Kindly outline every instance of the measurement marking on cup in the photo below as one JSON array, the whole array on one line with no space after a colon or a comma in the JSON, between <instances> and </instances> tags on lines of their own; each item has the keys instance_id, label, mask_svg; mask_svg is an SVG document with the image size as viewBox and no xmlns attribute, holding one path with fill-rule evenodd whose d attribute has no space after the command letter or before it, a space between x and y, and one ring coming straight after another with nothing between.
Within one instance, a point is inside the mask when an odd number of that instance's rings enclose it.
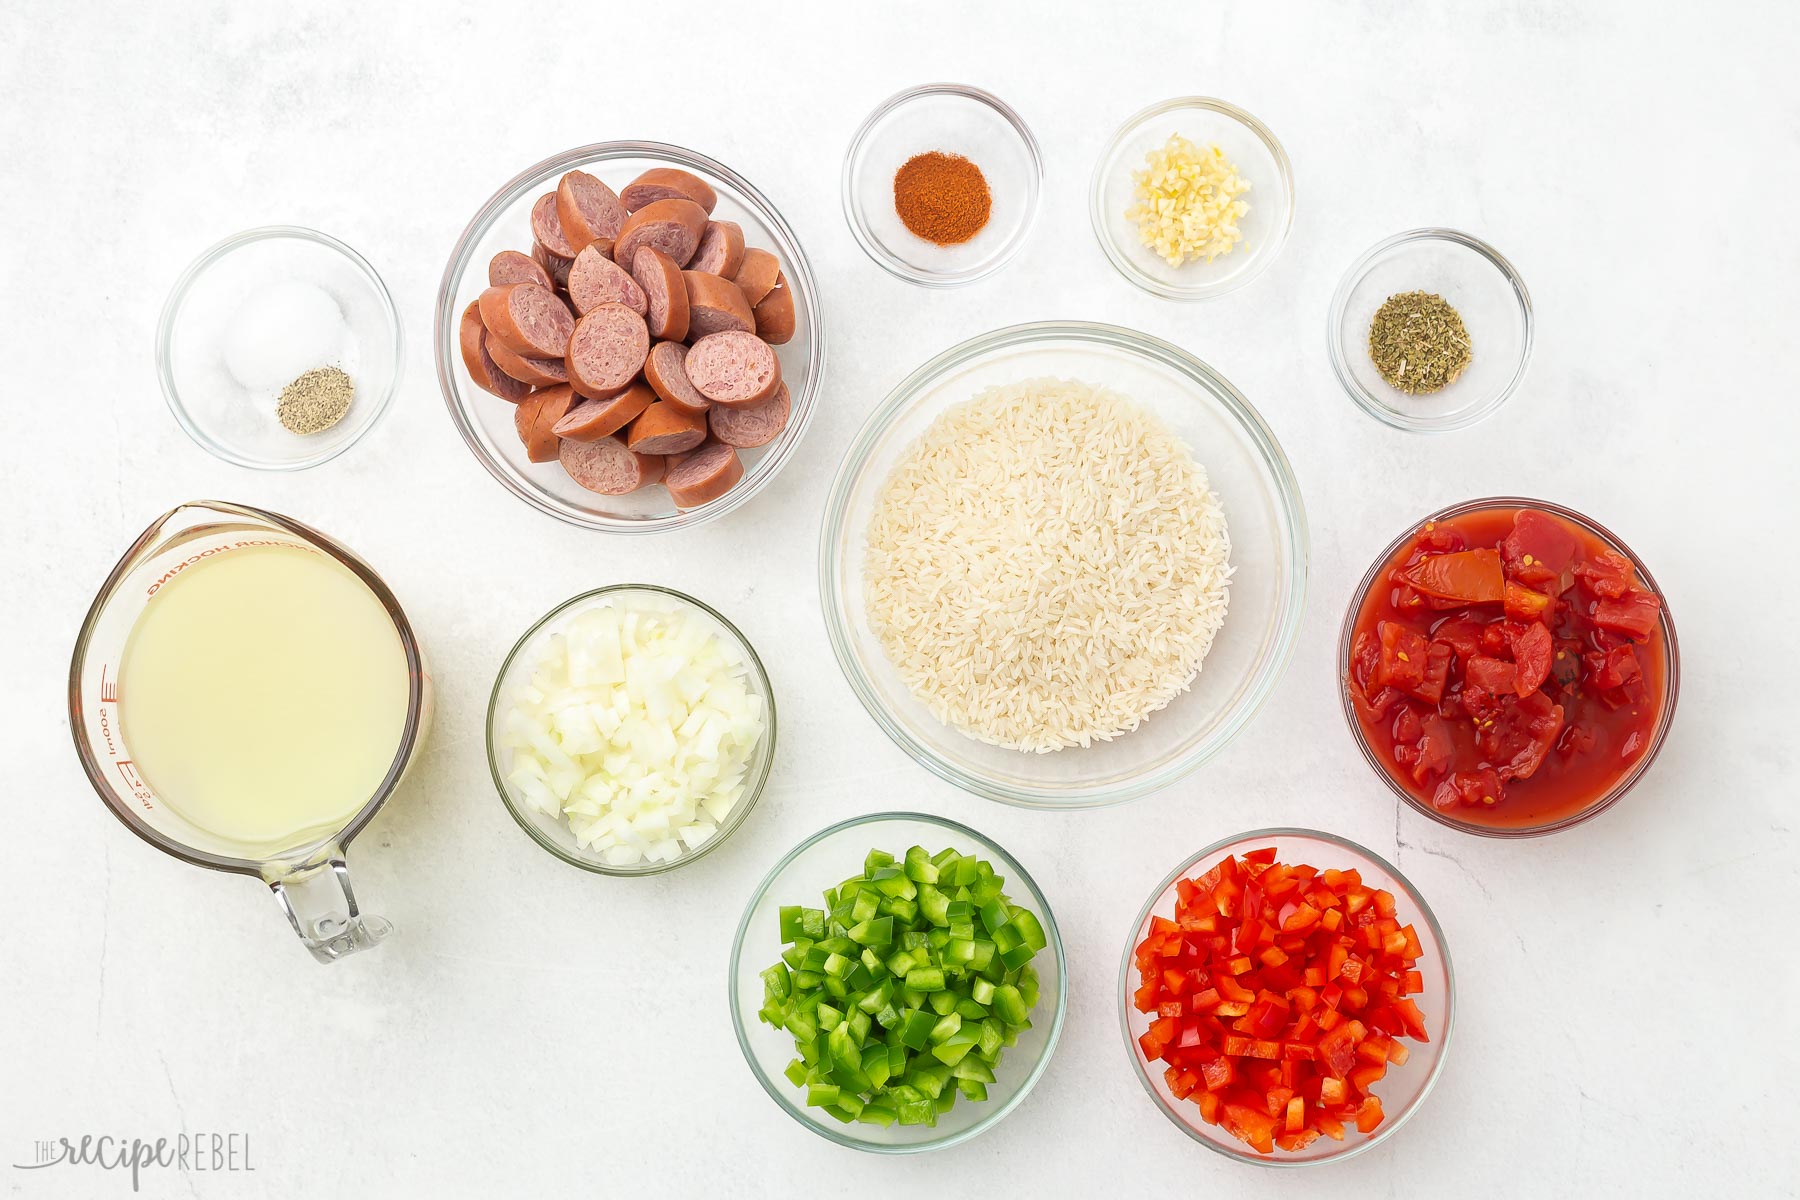
<instances>
[{"instance_id":1,"label":"measurement marking on cup","mask_svg":"<svg viewBox=\"0 0 1800 1200\"><path fill-rule=\"evenodd\" d=\"M134 763L129 759L120 759L115 761L115 765L133 797L147 810L154 811L153 794L136 771Z\"/></svg>"},{"instance_id":2,"label":"measurement marking on cup","mask_svg":"<svg viewBox=\"0 0 1800 1200\"><path fill-rule=\"evenodd\" d=\"M107 668L103 665L101 671L100 686L99 690L101 703L118 704L117 679L109 681L106 672Z\"/></svg>"}]
</instances>

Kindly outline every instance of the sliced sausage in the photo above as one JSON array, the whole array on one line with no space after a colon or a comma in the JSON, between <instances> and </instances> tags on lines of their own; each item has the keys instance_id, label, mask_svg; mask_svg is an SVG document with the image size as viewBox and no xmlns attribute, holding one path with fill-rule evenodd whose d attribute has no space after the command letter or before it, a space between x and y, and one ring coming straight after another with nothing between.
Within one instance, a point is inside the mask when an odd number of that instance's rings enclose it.
<instances>
[{"instance_id":1,"label":"sliced sausage","mask_svg":"<svg viewBox=\"0 0 1800 1200\"><path fill-rule=\"evenodd\" d=\"M465 366L473 382L484 390L515 404L524 399L530 390L529 386L501 370L488 350L488 337L480 316L478 302L471 302L461 316L459 330L459 346Z\"/></svg>"},{"instance_id":2,"label":"sliced sausage","mask_svg":"<svg viewBox=\"0 0 1800 1200\"><path fill-rule=\"evenodd\" d=\"M681 266L685 266L692 257L707 223L706 209L683 197L657 200L631 213L624 224L614 245L615 261L632 263L638 246L648 245L660 250Z\"/></svg>"},{"instance_id":3,"label":"sliced sausage","mask_svg":"<svg viewBox=\"0 0 1800 1200\"><path fill-rule=\"evenodd\" d=\"M629 448L638 453L662 455L678 454L693 449L705 440L707 425L706 416L664 402L651 403L630 426L627 441Z\"/></svg>"},{"instance_id":4,"label":"sliced sausage","mask_svg":"<svg viewBox=\"0 0 1800 1200\"><path fill-rule=\"evenodd\" d=\"M557 293L535 284L520 283L487 288L479 298L481 318L490 335L520 355L538 358L564 357L575 320Z\"/></svg>"},{"instance_id":5,"label":"sliced sausage","mask_svg":"<svg viewBox=\"0 0 1800 1200\"><path fill-rule=\"evenodd\" d=\"M526 448L528 460L538 463L552 461L557 458L560 439L554 432L554 426L566 414L574 399L571 389L566 384L535 392L519 405L515 413L515 426Z\"/></svg>"},{"instance_id":6,"label":"sliced sausage","mask_svg":"<svg viewBox=\"0 0 1800 1200\"><path fill-rule=\"evenodd\" d=\"M628 213L609 187L591 174L578 170L567 172L561 179L555 194L557 218L567 241L577 252L598 241L603 242L608 253Z\"/></svg>"},{"instance_id":7,"label":"sliced sausage","mask_svg":"<svg viewBox=\"0 0 1800 1200\"><path fill-rule=\"evenodd\" d=\"M598 245L589 244L577 256L568 274L568 293L577 313L583 316L603 303L622 303L641 315L646 311L647 301L644 291L626 270L604 255Z\"/></svg>"},{"instance_id":8,"label":"sliced sausage","mask_svg":"<svg viewBox=\"0 0 1800 1200\"><path fill-rule=\"evenodd\" d=\"M655 399L655 393L644 383L635 383L611 400L584 399L569 409L565 416L552 429L560 437L580 442L592 442L616 433L641 414Z\"/></svg>"},{"instance_id":9,"label":"sliced sausage","mask_svg":"<svg viewBox=\"0 0 1800 1200\"><path fill-rule=\"evenodd\" d=\"M617 438L605 437L589 442L565 440L561 444L559 457L565 470L578 485L600 494L612 496L624 495L661 480L665 471L664 459L658 456L633 453Z\"/></svg>"},{"instance_id":10,"label":"sliced sausage","mask_svg":"<svg viewBox=\"0 0 1800 1200\"><path fill-rule=\"evenodd\" d=\"M773 397L759 405L745 408L718 406L711 409L708 416L712 436L720 442L741 449L759 447L772 441L784 431L790 417L790 393L784 382L777 389Z\"/></svg>"},{"instance_id":11,"label":"sliced sausage","mask_svg":"<svg viewBox=\"0 0 1800 1200\"><path fill-rule=\"evenodd\" d=\"M660 398L670 403L693 412L704 412L711 407L710 401L696 389L688 377L684 365L689 348L678 342L664 341L654 345L646 359L643 370L646 381Z\"/></svg>"},{"instance_id":12,"label":"sliced sausage","mask_svg":"<svg viewBox=\"0 0 1800 1200\"><path fill-rule=\"evenodd\" d=\"M689 317L688 340L697 340L707 335L728 330L754 331L755 322L751 307L736 284L717 275L701 272L683 271L682 275L688 297Z\"/></svg>"},{"instance_id":13,"label":"sliced sausage","mask_svg":"<svg viewBox=\"0 0 1800 1200\"><path fill-rule=\"evenodd\" d=\"M634 213L658 201L674 198L684 198L695 203L709 214L717 204L716 191L705 181L685 170L663 167L646 170L620 193L619 198L627 210Z\"/></svg>"},{"instance_id":14,"label":"sliced sausage","mask_svg":"<svg viewBox=\"0 0 1800 1200\"><path fill-rule=\"evenodd\" d=\"M718 499L743 478L743 465L735 448L718 441L708 441L668 469L663 479L676 507L691 509Z\"/></svg>"},{"instance_id":15,"label":"sliced sausage","mask_svg":"<svg viewBox=\"0 0 1800 1200\"><path fill-rule=\"evenodd\" d=\"M733 279L752 306L760 302L776 284L780 271L779 262L775 255L761 248L749 248L745 252L743 261Z\"/></svg>"},{"instance_id":16,"label":"sliced sausage","mask_svg":"<svg viewBox=\"0 0 1800 1200\"><path fill-rule=\"evenodd\" d=\"M634 381L646 358L649 348L649 336L642 317L626 305L606 302L585 315L575 324L566 355L570 384L580 395L590 398L609 398L624 390Z\"/></svg>"},{"instance_id":17,"label":"sliced sausage","mask_svg":"<svg viewBox=\"0 0 1800 1200\"><path fill-rule=\"evenodd\" d=\"M530 256L514 250L504 250L495 255L489 265L488 276L490 286L499 286L511 283L535 283L548 289L554 288L554 282L544 267Z\"/></svg>"},{"instance_id":18,"label":"sliced sausage","mask_svg":"<svg viewBox=\"0 0 1800 1200\"><path fill-rule=\"evenodd\" d=\"M794 296L784 275L778 275L776 286L752 309L757 337L772 345L781 345L790 341L795 332L796 322Z\"/></svg>"},{"instance_id":19,"label":"sliced sausage","mask_svg":"<svg viewBox=\"0 0 1800 1200\"><path fill-rule=\"evenodd\" d=\"M540 244L534 243L532 254L533 260L539 264L557 287L566 287L569 273L572 265L572 259L562 257L547 250Z\"/></svg>"},{"instance_id":20,"label":"sliced sausage","mask_svg":"<svg viewBox=\"0 0 1800 1200\"><path fill-rule=\"evenodd\" d=\"M557 197L555 192L548 192L536 199L531 214L531 225L534 241L548 252L562 258L572 259L578 250L569 240L564 231L557 212Z\"/></svg>"},{"instance_id":21,"label":"sliced sausage","mask_svg":"<svg viewBox=\"0 0 1800 1200\"><path fill-rule=\"evenodd\" d=\"M743 230L736 222L713 220L708 223L687 269L711 273L729 280L735 276L742 263L746 250Z\"/></svg>"},{"instance_id":22,"label":"sliced sausage","mask_svg":"<svg viewBox=\"0 0 1800 1200\"><path fill-rule=\"evenodd\" d=\"M518 355L498 340L491 340L487 348L496 365L509 376L534 387L547 387L567 382L566 366L562 358L535 358Z\"/></svg>"},{"instance_id":23,"label":"sliced sausage","mask_svg":"<svg viewBox=\"0 0 1800 1200\"><path fill-rule=\"evenodd\" d=\"M693 344L683 363L688 377L699 392L712 402L734 407L752 407L773 397L781 382L780 364L773 350L752 332L726 331L710 335Z\"/></svg>"},{"instance_id":24,"label":"sliced sausage","mask_svg":"<svg viewBox=\"0 0 1800 1200\"><path fill-rule=\"evenodd\" d=\"M633 276L648 297L647 321L653 337L671 341L683 341L688 335L690 316L688 295L681 269L669 256L651 246L639 246L631 263Z\"/></svg>"}]
</instances>

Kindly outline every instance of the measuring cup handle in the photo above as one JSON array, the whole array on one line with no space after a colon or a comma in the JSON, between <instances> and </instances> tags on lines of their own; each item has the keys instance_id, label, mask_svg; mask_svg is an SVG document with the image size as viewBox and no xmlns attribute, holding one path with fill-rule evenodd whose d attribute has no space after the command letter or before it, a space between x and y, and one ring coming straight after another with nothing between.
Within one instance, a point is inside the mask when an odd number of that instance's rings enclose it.
<instances>
[{"instance_id":1,"label":"measuring cup handle","mask_svg":"<svg viewBox=\"0 0 1800 1200\"><path fill-rule=\"evenodd\" d=\"M360 913L343 855L339 850L315 864L266 880L294 930L317 961L329 963L356 951L370 948L393 931L391 924L381 917Z\"/></svg>"}]
</instances>

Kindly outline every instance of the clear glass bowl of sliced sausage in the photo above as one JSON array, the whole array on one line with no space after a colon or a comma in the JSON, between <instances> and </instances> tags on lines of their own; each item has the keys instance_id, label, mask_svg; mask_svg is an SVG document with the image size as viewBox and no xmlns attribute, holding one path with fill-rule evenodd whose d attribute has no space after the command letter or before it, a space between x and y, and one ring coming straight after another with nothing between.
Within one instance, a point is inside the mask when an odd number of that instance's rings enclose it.
<instances>
[{"instance_id":1,"label":"clear glass bowl of sliced sausage","mask_svg":"<svg viewBox=\"0 0 1800 1200\"><path fill-rule=\"evenodd\" d=\"M791 459L811 416L824 364L824 333L812 270L793 230L752 183L713 159L678 146L620 140L575 148L529 167L504 184L477 211L450 254L436 301L435 332L437 375L453 422L476 459L509 491L538 510L576 525L630 535L690 527L732 512L766 486ZM697 385L683 370L687 348L708 334L742 333L746 322L763 338L726 338L690 366L713 373ZM635 270L613 270L615 251L637 260L640 247L658 251ZM585 259L562 225L595 239ZM563 359L532 352L550 341L568 345ZM514 295L480 300L496 285L514 285ZM546 284L561 305L548 307L534 288ZM711 404L702 390L719 390L727 402ZM572 171L581 187L559 187ZM643 220L652 208L669 219Z\"/></svg>"}]
</instances>

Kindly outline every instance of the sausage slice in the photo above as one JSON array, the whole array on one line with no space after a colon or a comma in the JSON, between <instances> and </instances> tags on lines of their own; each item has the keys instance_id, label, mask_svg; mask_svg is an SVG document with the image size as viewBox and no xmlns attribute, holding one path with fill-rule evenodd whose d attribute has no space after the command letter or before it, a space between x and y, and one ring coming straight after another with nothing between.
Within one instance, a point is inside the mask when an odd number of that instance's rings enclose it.
<instances>
[{"instance_id":1,"label":"sausage slice","mask_svg":"<svg viewBox=\"0 0 1800 1200\"><path fill-rule=\"evenodd\" d=\"M648 297L647 320L652 337L673 341L683 341L688 335L690 316L688 293L681 269L669 256L651 246L639 246L631 263L633 276Z\"/></svg>"},{"instance_id":2,"label":"sausage slice","mask_svg":"<svg viewBox=\"0 0 1800 1200\"><path fill-rule=\"evenodd\" d=\"M685 170L663 167L646 170L622 191L619 198L627 210L633 213L657 201L674 198L683 198L696 203L708 214L716 207L717 197L715 190L705 181Z\"/></svg>"},{"instance_id":3,"label":"sausage slice","mask_svg":"<svg viewBox=\"0 0 1800 1200\"><path fill-rule=\"evenodd\" d=\"M718 441L708 441L668 469L664 477L664 482L676 506L683 509L694 508L720 498L743 478L743 466L735 448Z\"/></svg>"},{"instance_id":4,"label":"sausage slice","mask_svg":"<svg viewBox=\"0 0 1800 1200\"><path fill-rule=\"evenodd\" d=\"M572 260L552 253L540 244L534 242L531 258L544 269L555 287L566 287Z\"/></svg>"},{"instance_id":5,"label":"sausage slice","mask_svg":"<svg viewBox=\"0 0 1800 1200\"><path fill-rule=\"evenodd\" d=\"M685 266L692 257L707 223L706 210L684 197L657 200L631 213L622 227L614 246L615 261L632 263L638 246L649 245L664 252L679 266Z\"/></svg>"},{"instance_id":6,"label":"sausage slice","mask_svg":"<svg viewBox=\"0 0 1800 1200\"><path fill-rule=\"evenodd\" d=\"M643 319L628 306L616 303L604 303L590 311L575 324L566 355L570 384L578 394L590 398L609 398L626 389L633 381L642 367L649 349L649 336Z\"/></svg>"},{"instance_id":7,"label":"sausage slice","mask_svg":"<svg viewBox=\"0 0 1800 1200\"><path fill-rule=\"evenodd\" d=\"M503 250L494 256L489 265L488 276L490 286L499 286L510 283L535 283L548 289L553 288L554 282L545 268L530 256L514 250Z\"/></svg>"},{"instance_id":8,"label":"sausage slice","mask_svg":"<svg viewBox=\"0 0 1800 1200\"><path fill-rule=\"evenodd\" d=\"M749 408L713 407L708 415L711 435L720 442L740 449L759 447L772 441L782 433L788 423L790 414L790 394L786 384L782 382L773 397L761 404Z\"/></svg>"},{"instance_id":9,"label":"sausage slice","mask_svg":"<svg viewBox=\"0 0 1800 1200\"><path fill-rule=\"evenodd\" d=\"M605 255L597 244L589 244L577 256L568 274L568 293L577 313L583 316L603 303L622 303L641 315L646 311L647 301L644 291L626 270Z\"/></svg>"},{"instance_id":10,"label":"sausage slice","mask_svg":"<svg viewBox=\"0 0 1800 1200\"><path fill-rule=\"evenodd\" d=\"M756 335L771 345L781 345L790 341L794 334L796 325L794 297L784 275L778 275L776 286L752 309Z\"/></svg>"},{"instance_id":11,"label":"sausage slice","mask_svg":"<svg viewBox=\"0 0 1800 1200\"><path fill-rule=\"evenodd\" d=\"M687 293L689 314L688 338L696 340L710 334L731 330L754 332L755 322L751 307L736 284L715 274L683 270L682 276Z\"/></svg>"},{"instance_id":12,"label":"sausage slice","mask_svg":"<svg viewBox=\"0 0 1800 1200\"><path fill-rule=\"evenodd\" d=\"M645 384L635 383L610 400L584 399L569 409L552 430L560 437L580 442L592 442L616 433L641 414L655 399L655 393Z\"/></svg>"},{"instance_id":13,"label":"sausage slice","mask_svg":"<svg viewBox=\"0 0 1800 1200\"><path fill-rule=\"evenodd\" d=\"M546 387L566 383L568 378L563 358L532 358L519 355L496 340L491 340L487 348L496 365L506 374L526 384L536 387Z\"/></svg>"},{"instance_id":14,"label":"sausage slice","mask_svg":"<svg viewBox=\"0 0 1800 1200\"><path fill-rule=\"evenodd\" d=\"M562 385L535 392L515 409L515 426L526 448L528 460L538 463L551 461L557 458L560 439L553 431L555 425L566 413L574 399L570 387Z\"/></svg>"},{"instance_id":15,"label":"sausage slice","mask_svg":"<svg viewBox=\"0 0 1800 1200\"><path fill-rule=\"evenodd\" d=\"M478 299L481 317L490 335L520 355L538 358L563 357L574 326L574 319L565 304L554 292L535 284L521 283L487 288Z\"/></svg>"},{"instance_id":16,"label":"sausage slice","mask_svg":"<svg viewBox=\"0 0 1800 1200\"><path fill-rule=\"evenodd\" d=\"M624 495L660 480L664 476L665 460L661 457L634 453L616 438L604 437L590 442L563 440L559 455L563 468L578 485L600 494L612 496Z\"/></svg>"},{"instance_id":17,"label":"sausage slice","mask_svg":"<svg viewBox=\"0 0 1800 1200\"><path fill-rule=\"evenodd\" d=\"M561 178L556 193L556 213L566 239L577 252L600 240L608 252L628 214L609 186L590 174L578 170L568 172Z\"/></svg>"},{"instance_id":18,"label":"sausage slice","mask_svg":"<svg viewBox=\"0 0 1800 1200\"><path fill-rule=\"evenodd\" d=\"M557 198L555 192L548 192L536 199L531 214L531 225L534 242L558 257L572 259L579 248L571 244L563 229L557 211Z\"/></svg>"},{"instance_id":19,"label":"sausage slice","mask_svg":"<svg viewBox=\"0 0 1800 1200\"><path fill-rule=\"evenodd\" d=\"M729 280L733 278L741 265L746 251L744 235L741 226L732 221L712 220L707 225L687 269L711 273Z\"/></svg>"},{"instance_id":20,"label":"sausage slice","mask_svg":"<svg viewBox=\"0 0 1800 1200\"><path fill-rule=\"evenodd\" d=\"M743 261L733 279L752 306L760 302L776 284L780 271L779 262L775 255L761 248L749 248L745 252Z\"/></svg>"},{"instance_id":21,"label":"sausage slice","mask_svg":"<svg viewBox=\"0 0 1800 1200\"><path fill-rule=\"evenodd\" d=\"M646 381L660 398L670 403L693 412L702 413L711 407L710 401L696 389L686 373L685 362L689 349L678 342L666 341L655 344L646 359L643 370Z\"/></svg>"},{"instance_id":22,"label":"sausage slice","mask_svg":"<svg viewBox=\"0 0 1800 1200\"><path fill-rule=\"evenodd\" d=\"M517 405L530 391L529 386L501 370L488 350L488 336L480 317L478 302L471 302L461 316L459 328L459 346L465 367L474 383L480 388Z\"/></svg>"},{"instance_id":23,"label":"sausage slice","mask_svg":"<svg viewBox=\"0 0 1800 1200\"><path fill-rule=\"evenodd\" d=\"M688 377L699 392L712 402L733 407L752 407L773 397L781 382L780 364L773 350L752 332L726 331L710 335L693 344L683 363Z\"/></svg>"},{"instance_id":24,"label":"sausage slice","mask_svg":"<svg viewBox=\"0 0 1800 1200\"><path fill-rule=\"evenodd\" d=\"M626 439L629 448L637 453L664 455L683 453L701 444L706 438L707 423L704 414L697 414L665 402L652 403L631 425Z\"/></svg>"}]
</instances>

